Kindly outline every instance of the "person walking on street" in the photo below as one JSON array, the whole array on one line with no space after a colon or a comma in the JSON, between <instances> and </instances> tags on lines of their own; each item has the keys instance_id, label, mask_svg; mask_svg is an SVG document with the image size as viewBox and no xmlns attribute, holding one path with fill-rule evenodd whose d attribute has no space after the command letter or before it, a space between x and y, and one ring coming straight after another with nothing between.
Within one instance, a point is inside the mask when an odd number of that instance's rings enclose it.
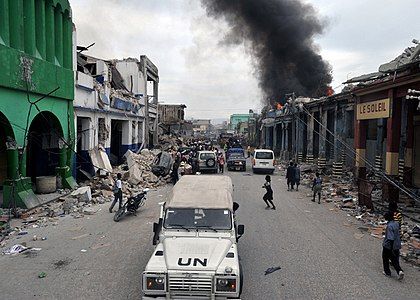
<instances>
[{"instance_id":1,"label":"person walking on street","mask_svg":"<svg viewBox=\"0 0 420 300\"><path fill-rule=\"evenodd\" d=\"M270 207L269 202L272 206L272 209L275 210L276 208L273 202L272 203L273 197L273 191L271 187L271 177L268 175L266 175L265 179L266 181L262 187L266 189L266 193L264 194L263 199L267 206L266 209L270 209Z\"/></svg>"},{"instance_id":2,"label":"person walking on street","mask_svg":"<svg viewBox=\"0 0 420 300\"><path fill-rule=\"evenodd\" d=\"M121 209L122 205L122 183L121 179L122 177L121 173L118 173L117 175L117 179L114 184L113 190L114 194L114 199L112 203L110 209L109 207L109 212L111 213L113 212L113 208L118 200L119 204L119 209Z\"/></svg>"},{"instance_id":3,"label":"person walking on street","mask_svg":"<svg viewBox=\"0 0 420 300\"><path fill-rule=\"evenodd\" d=\"M177 157L174 162L172 168L172 181L174 185L176 184L179 179L179 174L178 172L180 164L179 158Z\"/></svg>"},{"instance_id":4,"label":"person walking on street","mask_svg":"<svg viewBox=\"0 0 420 300\"><path fill-rule=\"evenodd\" d=\"M225 161L223 153L220 153L219 158L218 156L219 171L220 173L224 173L224 167Z\"/></svg>"},{"instance_id":5,"label":"person walking on street","mask_svg":"<svg viewBox=\"0 0 420 300\"><path fill-rule=\"evenodd\" d=\"M300 168L296 162L294 165L294 180L293 180L296 185L296 191L298 191L298 188L300 184L300 180L301 174Z\"/></svg>"},{"instance_id":6,"label":"person walking on street","mask_svg":"<svg viewBox=\"0 0 420 300\"><path fill-rule=\"evenodd\" d=\"M287 168L286 172L286 176L288 189L286 190L291 191L294 189L294 181L293 183L294 177L294 166L293 162L290 162L290 164Z\"/></svg>"},{"instance_id":7,"label":"person walking on street","mask_svg":"<svg viewBox=\"0 0 420 300\"><path fill-rule=\"evenodd\" d=\"M404 273L399 264L399 260L401 245L400 235L398 222L395 221L392 212L387 212L384 216L387 223L385 235L383 242L383 246L382 257L383 261L384 275L391 276L391 272L389 264L390 260L392 265L396 271L398 276L398 280L402 280L404 277Z\"/></svg>"},{"instance_id":8,"label":"person walking on street","mask_svg":"<svg viewBox=\"0 0 420 300\"><path fill-rule=\"evenodd\" d=\"M313 191L313 197L312 202L315 202L315 198L318 193L318 204L320 204L321 195L322 189L322 180L320 176L320 173L317 172L316 174L316 178L313 181L312 189Z\"/></svg>"}]
</instances>

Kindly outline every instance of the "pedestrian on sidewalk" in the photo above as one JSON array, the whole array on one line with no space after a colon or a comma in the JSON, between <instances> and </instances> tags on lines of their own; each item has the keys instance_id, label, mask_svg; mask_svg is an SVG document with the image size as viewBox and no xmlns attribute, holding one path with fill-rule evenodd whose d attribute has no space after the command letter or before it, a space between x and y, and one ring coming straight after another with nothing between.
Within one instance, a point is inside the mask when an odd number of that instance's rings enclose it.
<instances>
[{"instance_id":1,"label":"pedestrian on sidewalk","mask_svg":"<svg viewBox=\"0 0 420 300\"><path fill-rule=\"evenodd\" d=\"M273 197L273 191L271 187L271 177L268 175L266 175L265 179L266 181L262 187L266 189L266 193L264 194L263 199L267 206L266 205L266 209L270 209L270 207L269 202L272 206L272 209L275 210L276 208L273 202L272 203Z\"/></svg>"},{"instance_id":2,"label":"pedestrian on sidewalk","mask_svg":"<svg viewBox=\"0 0 420 300\"><path fill-rule=\"evenodd\" d=\"M219 158L218 156L219 171L220 173L224 173L224 167L225 161L223 153L220 153Z\"/></svg>"},{"instance_id":3,"label":"pedestrian on sidewalk","mask_svg":"<svg viewBox=\"0 0 420 300\"><path fill-rule=\"evenodd\" d=\"M287 183L288 189L286 190L291 191L294 189L294 163L292 162L291 161L288 167L287 166L286 175Z\"/></svg>"},{"instance_id":4,"label":"pedestrian on sidewalk","mask_svg":"<svg viewBox=\"0 0 420 300\"><path fill-rule=\"evenodd\" d=\"M113 190L114 194L114 199L112 203L110 209L109 207L109 212L112 213L113 208L118 200L119 204L119 209L121 209L122 205L122 183L121 179L122 177L121 173L118 173L117 175L117 179L114 184Z\"/></svg>"},{"instance_id":5,"label":"pedestrian on sidewalk","mask_svg":"<svg viewBox=\"0 0 420 300\"><path fill-rule=\"evenodd\" d=\"M393 213L387 212L384 216L387 224L384 241L383 242L383 248L382 257L383 261L384 275L391 276L391 272L389 264L390 260L392 265L396 271L398 276L398 280L402 280L404 277L404 273L400 266L399 261L400 252L401 246L399 227L398 223L394 219Z\"/></svg>"},{"instance_id":6,"label":"pedestrian on sidewalk","mask_svg":"<svg viewBox=\"0 0 420 300\"><path fill-rule=\"evenodd\" d=\"M313 193L313 197L312 202L315 202L315 198L318 193L318 204L320 204L321 195L322 189L322 178L320 177L320 173L317 172L316 174L316 178L314 178L312 188Z\"/></svg>"},{"instance_id":7,"label":"pedestrian on sidewalk","mask_svg":"<svg viewBox=\"0 0 420 300\"><path fill-rule=\"evenodd\" d=\"M301 174L300 168L296 162L294 165L294 177L293 181L296 185L296 191L298 191L298 188L300 184L300 180Z\"/></svg>"}]
</instances>

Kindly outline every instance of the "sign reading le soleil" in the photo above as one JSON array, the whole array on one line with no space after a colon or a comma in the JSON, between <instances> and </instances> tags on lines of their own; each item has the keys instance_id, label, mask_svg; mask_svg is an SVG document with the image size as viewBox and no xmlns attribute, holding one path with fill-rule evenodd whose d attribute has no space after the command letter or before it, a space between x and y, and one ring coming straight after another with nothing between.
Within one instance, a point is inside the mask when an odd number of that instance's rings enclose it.
<instances>
[{"instance_id":1,"label":"sign reading le soleil","mask_svg":"<svg viewBox=\"0 0 420 300\"><path fill-rule=\"evenodd\" d=\"M385 99L369 102L361 103L357 104L357 120L377 119L382 118L389 118L390 116L390 100L391 99L387 98Z\"/></svg>"}]
</instances>

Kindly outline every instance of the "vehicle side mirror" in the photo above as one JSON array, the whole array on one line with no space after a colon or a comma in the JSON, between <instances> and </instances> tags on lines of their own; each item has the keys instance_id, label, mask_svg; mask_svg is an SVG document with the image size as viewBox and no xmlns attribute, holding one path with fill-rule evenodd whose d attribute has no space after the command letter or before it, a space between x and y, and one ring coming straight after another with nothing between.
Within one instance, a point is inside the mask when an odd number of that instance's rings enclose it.
<instances>
[{"instance_id":1,"label":"vehicle side mirror","mask_svg":"<svg viewBox=\"0 0 420 300\"><path fill-rule=\"evenodd\" d=\"M238 239L243 235L245 230L245 226L243 225L238 225L237 231Z\"/></svg>"},{"instance_id":2,"label":"vehicle side mirror","mask_svg":"<svg viewBox=\"0 0 420 300\"><path fill-rule=\"evenodd\" d=\"M239 206L240 205L236 202L233 202L233 211L236 212L238 210Z\"/></svg>"},{"instance_id":3,"label":"vehicle side mirror","mask_svg":"<svg viewBox=\"0 0 420 300\"><path fill-rule=\"evenodd\" d=\"M162 224L163 219L160 218L158 223L153 223L153 230L154 234L152 243L154 244L152 245L157 245L157 244L159 241L159 235L161 230Z\"/></svg>"},{"instance_id":4,"label":"vehicle side mirror","mask_svg":"<svg viewBox=\"0 0 420 300\"><path fill-rule=\"evenodd\" d=\"M157 232L159 228L159 224L157 223L153 223L153 232L156 233Z\"/></svg>"}]
</instances>

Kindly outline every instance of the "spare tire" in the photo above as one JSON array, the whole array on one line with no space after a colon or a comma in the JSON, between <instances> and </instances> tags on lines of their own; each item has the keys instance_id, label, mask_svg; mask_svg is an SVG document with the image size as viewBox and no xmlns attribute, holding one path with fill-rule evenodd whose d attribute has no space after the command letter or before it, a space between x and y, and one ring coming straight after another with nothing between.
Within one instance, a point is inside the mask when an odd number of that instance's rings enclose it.
<instances>
[{"instance_id":1,"label":"spare tire","mask_svg":"<svg viewBox=\"0 0 420 300\"><path fill-rule=\"evenodd\" d=\"M214 158L208 158L206 161L206 166L209 167L214 167L216 163Z\"/></svg>"}]
</instances>

